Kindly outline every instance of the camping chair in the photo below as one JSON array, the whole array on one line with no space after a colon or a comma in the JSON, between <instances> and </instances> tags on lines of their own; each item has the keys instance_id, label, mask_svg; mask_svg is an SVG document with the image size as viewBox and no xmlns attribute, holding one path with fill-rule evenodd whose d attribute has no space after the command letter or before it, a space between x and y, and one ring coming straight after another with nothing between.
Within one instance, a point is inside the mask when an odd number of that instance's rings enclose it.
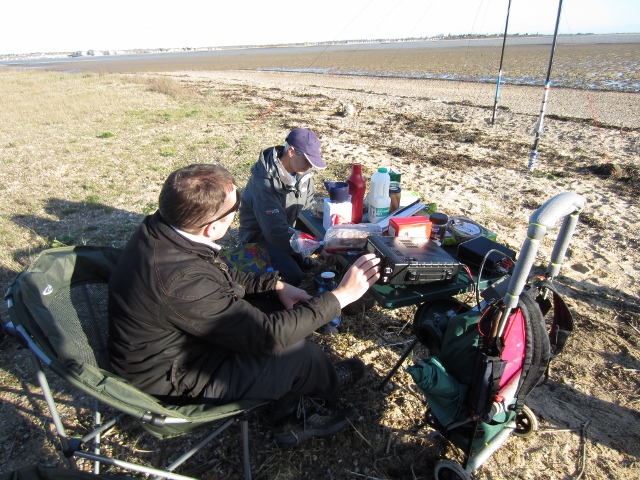
<instances>
[{"instance_id":1,"label":"camping chair","mask_svg":"<svg viewBox=\"0 0 640 480\"><path fill-rule=\"evenodd\" d=\"M29 348L33 355L36 374L47 403L61 443L62 452L68 460L71 468L77 468L74 456L94 461L94 473L99 474L101 463L153 475L157 478L185 479L190 477L173 473L175 469L237 420L241 422L245 479L251 479L248 445L248 424L245 413L265 402L260 400L246 400L224 405L192 405L178 406L165 403L139 390L129 382L111 372L107 349L108 325L108 279L121 253L119 249L84 246L52 249L42 252L26 271L19 274L10 286L6 296L10 321L6 328ZM197 445L186 452L164 470L107 457L100 453L100 436L126 414L140 421L145 429L157 438L165 438L187 434L220 423L219 427ZM80 438L69 438L57 408L54 397L42 368L43 364L74 387L95 399L94 430ZM101 402L122 413L102 424L100 408ZM95 442L91 452L83 446L91 440Z\"/></svg>"}]
</instances>

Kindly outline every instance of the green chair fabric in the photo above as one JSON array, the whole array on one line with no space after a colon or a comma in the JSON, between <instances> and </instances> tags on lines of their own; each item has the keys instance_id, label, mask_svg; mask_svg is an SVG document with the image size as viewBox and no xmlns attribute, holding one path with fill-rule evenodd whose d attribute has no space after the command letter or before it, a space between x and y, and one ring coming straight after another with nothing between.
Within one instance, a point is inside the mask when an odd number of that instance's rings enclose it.
<instances>
[{"instance_id":1,"label":"green chair fabric","mask_svg":"<svg viewBox=\"0 0 640 480\"><path fill-rule=\"evenodd\" d=\"M186 434L221 422L265 403L260 400L246 400L220 406L199 404L177 406L165 403L143 392L124 379L111 372L107 348L108 326L108 281L121 253L119 249L107 247L76 246L44 250L27 270L18 275L11 285L7 296L13 300L7 312L14 329L26 332L26 338L32 340L31 351L41 350L44 355L37 355L51 370L76 388L115 409L139 420L147 431L156 437L163 438Z\"/></svg>"}]
</instances>

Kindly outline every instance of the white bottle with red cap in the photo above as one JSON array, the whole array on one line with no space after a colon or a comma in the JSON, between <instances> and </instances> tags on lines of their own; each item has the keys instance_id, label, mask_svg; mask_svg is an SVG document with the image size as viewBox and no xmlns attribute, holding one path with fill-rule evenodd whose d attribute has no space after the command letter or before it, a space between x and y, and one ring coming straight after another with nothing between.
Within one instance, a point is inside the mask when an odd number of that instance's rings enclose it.
<instances>
[{"instance_id":1,"label":"white bottle with red cap","mask_svg":"<svg viewBox=\"0 0 640 480\"><path fill-rule=\"evenodd\" d=\"M375 223L387 217L390 213L391 199L389 195L390 177L386 168L379 168L377 172L372 175L370 182L370 190L368 198L369 205L368 208L368 218L370 223Z\"/></svg>"}]
</instances>

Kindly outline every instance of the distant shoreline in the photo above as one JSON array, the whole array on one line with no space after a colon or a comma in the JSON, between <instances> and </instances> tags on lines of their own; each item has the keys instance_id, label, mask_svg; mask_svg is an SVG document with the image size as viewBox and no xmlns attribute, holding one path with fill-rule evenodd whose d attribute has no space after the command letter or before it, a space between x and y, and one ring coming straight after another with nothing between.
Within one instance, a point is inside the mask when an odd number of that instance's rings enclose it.
<instances>
[{"instance_id":1,"label":"distant shoreline","mask_svg":"<svg viewBox=\"0 0 640 480\"><path fill-rule=\"evenodd\" d=\"M412 41L359 42L286 46L269 46L238 48L217 48L181 51L168 51L122 55L85 56L5 61L0 61L0 69L34 69L75 72L142 74L183 71L219 71L226 70L274 71L328 75L430 80L449 80L478 83L496 83L503 38L494 37ZM561 35L557 42L551 80L552 86L592 91L617 91L631 93L640 93L640 72L637 68L637 53L640 49L640 34L588 35ZM503 69L502 84L544 86L552 40L552 36L512 36L507 41Z\"/></svg>"},{"instance_id":2,"label":"distant shoreline","mask_svg":"<svg viewBox=\"0 0 640 480\"><path fill-rule=\"evenodd\" d=\"M295 48L315 46L350 45L399 43L420 42L441 42L461 40L475 40L498 39L502 42L503 34L497 33L495 34L478 35L470 34L465 35L439 36L401 39L351 40L295 43L287 44L247 45L195 47L167 47L120 49L52 52L38 52L14 54L10 53L0 54L0 63L10 61L64 58L73 57L75 53L83 52L82 56L92 56L96 57L107 56L153 54L184 52L199 52L225 50L236 50L282 48ZM640 32L628 32L626 33L613 33L597 34L593 33L559 34L558 39L560 44L564 38L583 37L605 37L636 36L640 37ZM551 39L552 35L507 34L507 39ZM90 51L95 52L89 55Z\"/></svg>"}]
</instances>

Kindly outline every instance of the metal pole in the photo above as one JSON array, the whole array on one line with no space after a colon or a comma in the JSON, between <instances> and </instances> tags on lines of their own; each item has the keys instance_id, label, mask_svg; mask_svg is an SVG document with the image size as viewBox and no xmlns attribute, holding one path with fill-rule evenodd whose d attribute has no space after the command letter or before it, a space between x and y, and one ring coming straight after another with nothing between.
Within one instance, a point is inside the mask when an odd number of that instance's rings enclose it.
<instances>
[{"instance_id":1,"label":"metal pole","mask_svg":"<svg viewBox=\"0 0 640 480\"><path fill-rule=\"evenodd\" d=\"M491 125L494 125L498 102L500 86L501 82L503 61L508 27L510 8L511 4L511 0L509 0L505 25L501 55L499 69L499 73L497 81L495 97L492 116Z\"/></svg>"},{"instance_id":2,"label":"metal pole","mask_svg":"<svg viewBox=\"0 0 640 480\"><path fill-rule=\"evenodd\" d=\"M379 385L377 390L383 390L391 378L396 372L404 361L413 350L416 346L420 339L415 338L407 349L403 353L400 358L391 370L383 379Z\"/></svg>"},{"instance_id":3,"label":"metal pole","mask_svg":"<svg viewBox=\"0 0 640 480\"><path fill-rule=\"evenodd\" d=\"M535 139L529 159L529 171L533 172L536 166L538 153L537 151L540 138L540 134L544 131L543 121L550 87L550 79L556 43L563 0L559 0L559 4L553 40L550 58L545 83L543 98L538 122L535 128Z\"/></svg>"}]
</instances>

